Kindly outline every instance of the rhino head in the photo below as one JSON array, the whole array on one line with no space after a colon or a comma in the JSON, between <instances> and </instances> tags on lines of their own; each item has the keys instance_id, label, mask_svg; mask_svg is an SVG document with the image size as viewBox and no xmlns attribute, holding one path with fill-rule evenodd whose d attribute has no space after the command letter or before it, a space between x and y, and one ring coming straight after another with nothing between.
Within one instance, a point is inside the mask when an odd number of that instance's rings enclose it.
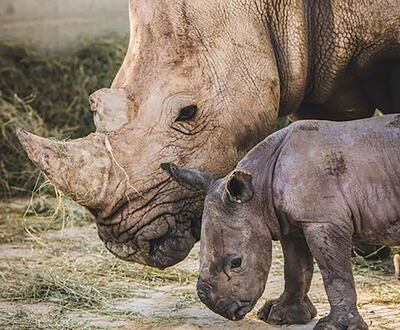
<instances>
[{"instance_id":1,"label":"rhino head","mask_svg":"<svg viewBox=\"0 0 400 330\"><path fill-rule=\"evenodd\" d=\"M187 191L172 180L160 168L161 162L171 162L219 175L227 174L245 154L250 149L270 132L276 122L280 99L280 84L277 65L270 39L256 10L235 1L159 1L131 0L130 5L131 36L126 58L110 89L99 90L89 97L97 129L95 133L81 139L65 142L42 138L23 131L18 131L18 136L29 157L61 191L90 210L95 216L100 237L111 252L122 259L161 268L170 266L184 259L200 236L200 226L204 197L201 193Z\"/></svg>"},{"instance_id":2,"label":"rhino head","mask_svg":"<svg viewBox=\"0 0 400 330\"><path fill-rule=\"evenodd\" d=\"M200 249L200 267L197 288L198 295L202 302L215 312L231 320L241 320L251 311L264 291L272 259L272 240L273 234L265 218L266 214L262 206L265 198L262 180L254 180L250 173L239 170L235 170L227 176L219 179L208 173L182 168L173 164L163 164L162 167L172 178L185 187L194 190L200 190L206 193L202 229L202 237Z\"/></svg>"}]
</instances>

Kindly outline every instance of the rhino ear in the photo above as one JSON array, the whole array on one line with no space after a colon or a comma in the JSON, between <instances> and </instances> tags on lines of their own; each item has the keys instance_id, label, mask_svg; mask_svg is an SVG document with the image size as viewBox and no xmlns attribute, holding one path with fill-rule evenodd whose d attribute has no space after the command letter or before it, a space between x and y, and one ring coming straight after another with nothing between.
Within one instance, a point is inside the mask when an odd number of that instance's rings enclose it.
<instances>
[{"instance_id":1,"label":"rhino ear","mask_svg":"<svg viewBox=\"0 0 400 330\"><path fill-rule=\"evenodd\" d=\"M161 168L165 171L176 181L188 189L192 191L202 191L207 193L212 184L215 182L216 178L208 173L182 168L172 163L162 163Z\"/></svg>"},{"instance_id":2,"label":"rhino ear","mask_svg":"<svg viewBox=\"0 0 400 330\"><path fill-rule=\"evenodd\" d=\"M235 203L243 203L247 202L253 198L254 194L254 189L252 181L252 177L250 174L240 171L235 171L230 176L226 185L226 190L227 198L231 201Z\"/></svg>"}]
</instances>

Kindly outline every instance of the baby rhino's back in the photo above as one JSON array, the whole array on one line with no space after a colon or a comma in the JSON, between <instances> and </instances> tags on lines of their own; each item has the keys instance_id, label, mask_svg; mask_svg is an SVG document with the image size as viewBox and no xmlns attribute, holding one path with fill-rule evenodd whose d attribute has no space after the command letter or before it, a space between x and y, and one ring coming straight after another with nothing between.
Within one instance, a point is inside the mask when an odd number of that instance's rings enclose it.
<instances>
[{"instance_id":1,"label":"baby rhino's back","mask_svg":"<svg viewBox=\"0 0 400 330\"><path fill-rule=\"evenodd\" d=\"M400 243L400 115L390 115L376 118L343 123L312 121L298 122L288 128L288 134L276 167L275 189L279 204L284 213L294 217L296 221L336 221L342 225L354 225L355 235L362 240L390 245Z\"/></svg>"}]
</instances>

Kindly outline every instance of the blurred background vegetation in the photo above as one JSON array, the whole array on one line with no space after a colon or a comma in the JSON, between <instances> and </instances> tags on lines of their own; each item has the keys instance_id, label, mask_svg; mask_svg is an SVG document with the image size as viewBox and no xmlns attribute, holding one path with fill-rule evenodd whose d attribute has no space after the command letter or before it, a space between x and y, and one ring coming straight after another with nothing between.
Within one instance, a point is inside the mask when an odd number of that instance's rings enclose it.
<instances>
[{"instance_id":1,"label":"blurred background vegetation","mask_svg":"<svg viewBox=\"0 0 400 330\"><path fill-rule=\"evenodd\" d=\"M89 110L88 96L97 89L110 85L122 62L127 48L128 38L116 37L88 40L69 52L57 53L41 50L32 46L6 42L0 42L0 195L0 199L30 195L34 188L38 186L39 173L27 158L16 139L14 131L17 126L39 135L67 139L83 136L94 130L92 116Z\"/></svg>"}]
</instances>

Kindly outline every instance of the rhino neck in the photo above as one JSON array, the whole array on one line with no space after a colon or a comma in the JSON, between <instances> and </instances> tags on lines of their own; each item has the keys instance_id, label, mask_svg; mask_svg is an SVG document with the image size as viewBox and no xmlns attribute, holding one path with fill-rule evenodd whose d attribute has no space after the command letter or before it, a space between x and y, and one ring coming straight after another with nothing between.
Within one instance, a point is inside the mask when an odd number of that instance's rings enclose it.
<instances>
[{"instance_id":1,"label":"rhino neck","mask_svg":"<svg viewBox=\"0 0 400 330\"><path fill-rule=\"evenodd\" d=\"M364 74L367 69L378 60L400 54L400 39L398 19L399 15L399 2L395 0L387 0L383 6L382 1L339 1L331 0L321 1L304 1L308 3L309 38L310 50L309 54L310 62L309 81L312 82L307 91L306 102L316 104L323 104L332 98L340 80L345 74L356 75Z\"/></svg>"},{"instance_id":2,"label":"rhino neck","mask_svg":"<svg viewBox=\"0 0 400 330\"><path fill-rule=\"evenodd\" d=\"M280 240L282 228L283 227L278 217L275 205L279 194L276 194L274 185L275 169L278 163L281 152L285 145L285 140L290 129L286 128L275 133L269 136L249 152L240 162L236 169L252 175L255 190L259 196L260 201L259 202L262 206L263 217L265 221L266 227L270 230L273 240Z\"/></svg>"},{"instance_id":3,"label":"rhino neck","mask_svg":"<svg viewBox=\"0 0 400 330\"><path fill-rule=\"evenodd\" d=\"M254 2L263 3L257 5L258 10L261 14L265 28L271 39L279 71L281 95L280 102L280 110L279 115L284 116L290 114L299 106L303 99L307 89L309 73L309 27L309 16L308 1L294 0L289 0L277 2L270 0L257 0Z\"/></svg>"}]
</instances>

